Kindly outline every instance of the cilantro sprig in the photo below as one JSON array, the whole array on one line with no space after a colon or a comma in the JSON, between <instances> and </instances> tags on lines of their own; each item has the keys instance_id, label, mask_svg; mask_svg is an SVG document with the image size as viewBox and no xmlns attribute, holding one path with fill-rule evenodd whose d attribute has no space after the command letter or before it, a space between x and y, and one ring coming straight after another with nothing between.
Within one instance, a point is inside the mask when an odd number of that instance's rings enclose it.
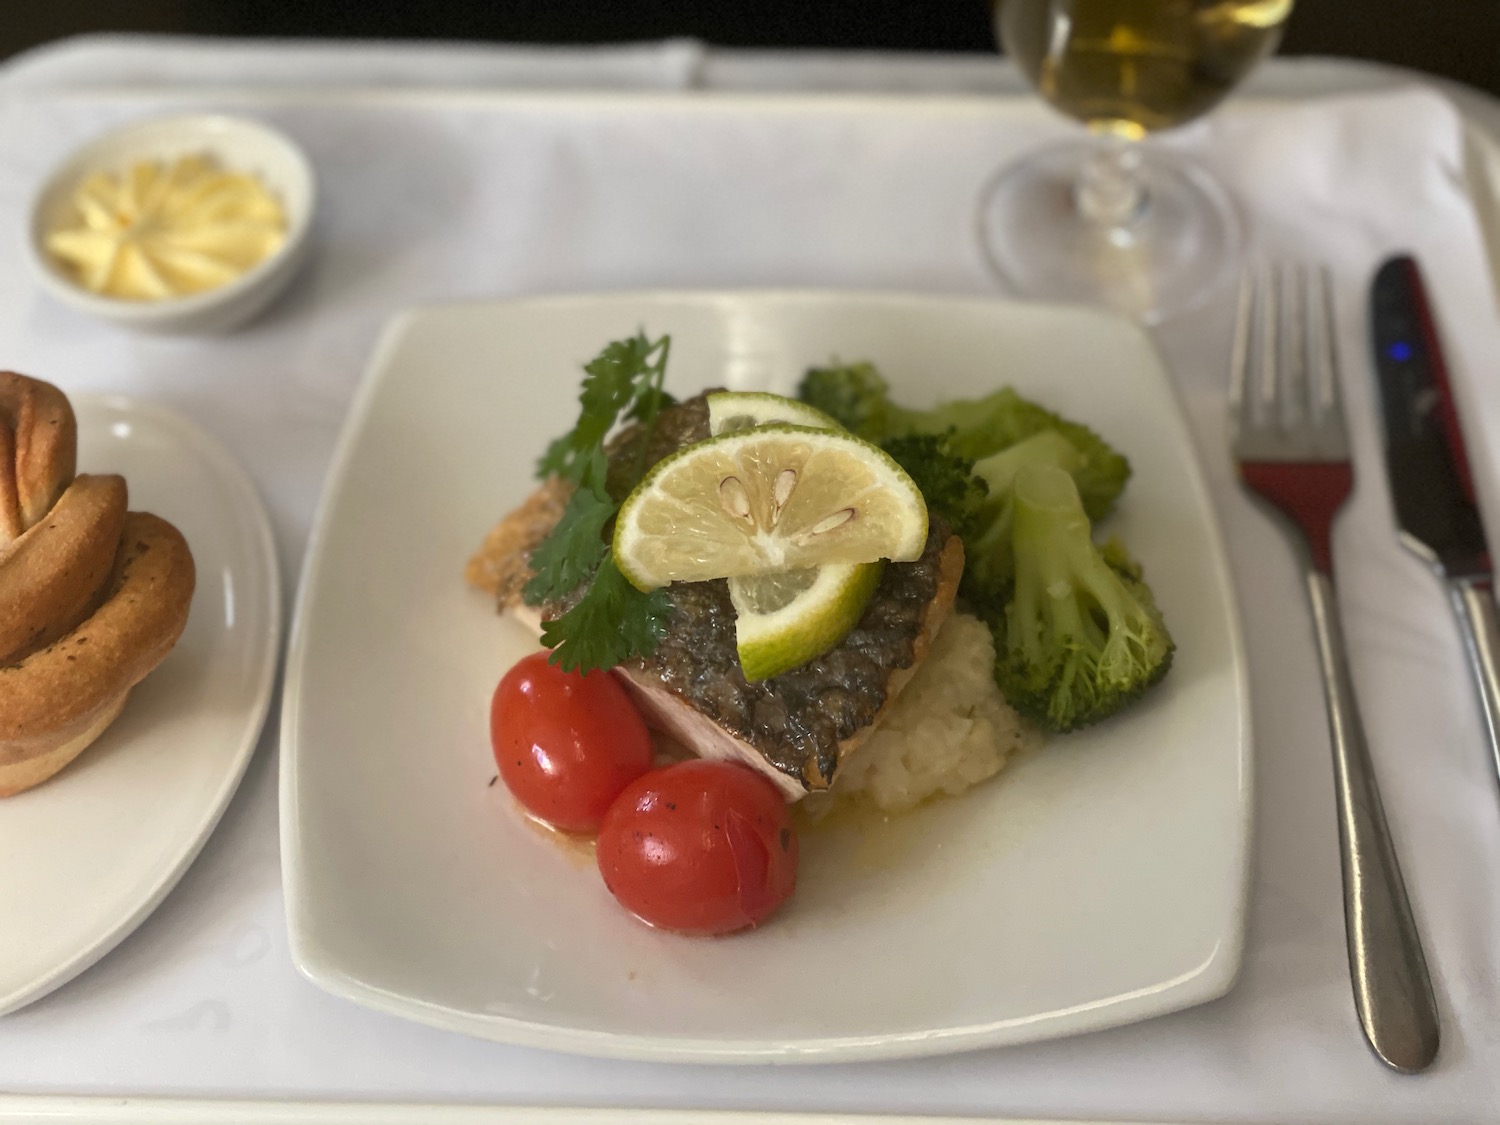
<instances>
[{"instance_id":1,"label":"cilantro sprig","mask_svg":"<svg viewBox=\"0 0 1500 1125\"><path fill-rule=\"evenodd\" d=\"M633 656L651 654L663 638L670 606L662 590L645 593L635 590L614 565L605 533L621 502L608 490L608 461L603 442L622 419L634 420L645 429L639 455L623 481L625 494L649 468L644 459L659 411L672 400L662 388L670 349L670 336L651 341L639 332L634 337L609 343L586 367L580 395L580 417L574 429L554 440L536 465L539 478L555 475L576 485L553 532L531 553L530 564L535 573L523 592L525 603L535 606L567 596L587 581L587 591L567 612L543 625L542 642L553 649L550 660L566 670L607 669Z\"/></svg>"},{"instance_id":2,"label":"cilantro sprig","mask_svg":"<svg viewBox=\"0 0 1500 1125\"><path fill-rule=\"evenodd\" d=\"M543 625L542 643L554 649L549 662L559 664L566 672L576 667L584 671L610 667L634 655L650 655L664 638L671 607L662 590L643 593L630 584L607 553L593 576L588 592L571 610Z\"/></svg>"}]
</instances>

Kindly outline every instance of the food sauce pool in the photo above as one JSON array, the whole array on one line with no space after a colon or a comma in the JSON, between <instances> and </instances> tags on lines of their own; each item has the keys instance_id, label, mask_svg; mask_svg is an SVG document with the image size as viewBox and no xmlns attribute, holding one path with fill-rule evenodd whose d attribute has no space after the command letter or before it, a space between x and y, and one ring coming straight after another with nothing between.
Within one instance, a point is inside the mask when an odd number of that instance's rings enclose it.
<instances>
[{"instance_id":1,"label":"food sauce pool","mask_svg":"<svg viewBox=\"0 0 1500 1125\"><path fill-rule=\"evenodd\" d=\"M898 877L904 879L920 876L924 890L939 894L946 886L965 877L963 863L947 862L949 848L968 850L977 833L965 828L966 821L992 816L985 799L992 786L1005 785L1035 751L1019 751L999 777L993 778L958 796L937 795L908 810L890 812L862 799L842 799L821 806L800 800L790 810L801 853L798 890L789 904L793 908L809 884L815 888L809 893L822 897L822 884L872 884ZM561 831L529 815L496 777L489 784L501 792L513 812L575 871L597 871L596 842L592 836ZM1003 848L1025 836L1024 823L1043 813L1033 805L1004 835ZM667 743L658 743L658 766L680 759L685 753Z\"/></svg>"}]
</instances>

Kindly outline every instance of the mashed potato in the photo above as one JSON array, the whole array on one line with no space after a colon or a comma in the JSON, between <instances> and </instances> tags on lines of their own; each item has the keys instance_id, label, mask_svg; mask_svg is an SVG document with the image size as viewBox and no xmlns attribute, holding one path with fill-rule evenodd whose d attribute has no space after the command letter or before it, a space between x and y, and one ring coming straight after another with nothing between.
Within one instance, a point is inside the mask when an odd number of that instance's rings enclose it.
<instances>
[{"instance_id":1,"label":"mashed potato","mask_svg":"<svg viewBox=\"0 0 1500 1125\"><path fill-rule=\"evenodd\" d=\"M993 679L994 643L987 625L970 615L954 611L935 637L932 651L870 738L843 764L832 792L835 798L857 794L886 812L906 810L937 794L956 795L1000 772L1013 752L1040 746L1041 735L1008 705Z\"/></svg>"}]
</instances>

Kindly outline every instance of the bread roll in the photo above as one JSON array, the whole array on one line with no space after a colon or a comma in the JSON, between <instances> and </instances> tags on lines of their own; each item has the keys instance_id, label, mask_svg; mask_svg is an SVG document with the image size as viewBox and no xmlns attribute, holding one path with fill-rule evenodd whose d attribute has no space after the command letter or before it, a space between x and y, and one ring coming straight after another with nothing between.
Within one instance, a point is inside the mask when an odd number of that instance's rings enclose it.
<instances>
[{"instance_id":1,"label":"bread roll","mask_svg":"<svg viewBox=\"0 0 1500 1125\"><path fill-rule=\"evenodd\" d=\"M0 797L13 795L52 777L94 741L120 712L131 689L163 660L185 628L195 582L194 560L184 538L171 524L149 513L128 512L126 481L115 475L73 477L77 434L71 409L57 388L10 373L0 373Z\"/></svg>"},{"instance_id":2,"label":"bread roll","mask_svg":"<svg viewBox=\"0 0 1500 1125\"><path fill-rule=\"evenodd\" d=\"M11 372L0 372L0 551L50 511L74 476L76 465L76 424L72 409L63 393L53 385Z\"/></svg>"}]
</instances>

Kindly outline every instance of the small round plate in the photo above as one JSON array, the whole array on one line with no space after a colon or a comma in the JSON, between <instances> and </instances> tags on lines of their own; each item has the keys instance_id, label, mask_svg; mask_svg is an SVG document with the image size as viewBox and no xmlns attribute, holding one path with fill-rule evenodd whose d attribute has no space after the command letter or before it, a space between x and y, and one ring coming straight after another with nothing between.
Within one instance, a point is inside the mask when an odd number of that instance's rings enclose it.
<instances>
[{"instance_id":1,"label":"small round plate","mask_svg":"<svg viewBox=\"0 0 1500 1125\"><path fill-rule=\"evenodd\" d=\"M182 531L195 555L198 583L185 632L164 663L134 689L119 719L78 759L44 784L0 802L0 1016L39 999L97 962L150 914L186 871L219 820L250 761L268 710L280 646L282 591L268 517L247 475L218 442L175 412L125 399L75 395L82 471L119 471L129 482L131 506L166 517Z\"/></svg>"}]
</instances>

